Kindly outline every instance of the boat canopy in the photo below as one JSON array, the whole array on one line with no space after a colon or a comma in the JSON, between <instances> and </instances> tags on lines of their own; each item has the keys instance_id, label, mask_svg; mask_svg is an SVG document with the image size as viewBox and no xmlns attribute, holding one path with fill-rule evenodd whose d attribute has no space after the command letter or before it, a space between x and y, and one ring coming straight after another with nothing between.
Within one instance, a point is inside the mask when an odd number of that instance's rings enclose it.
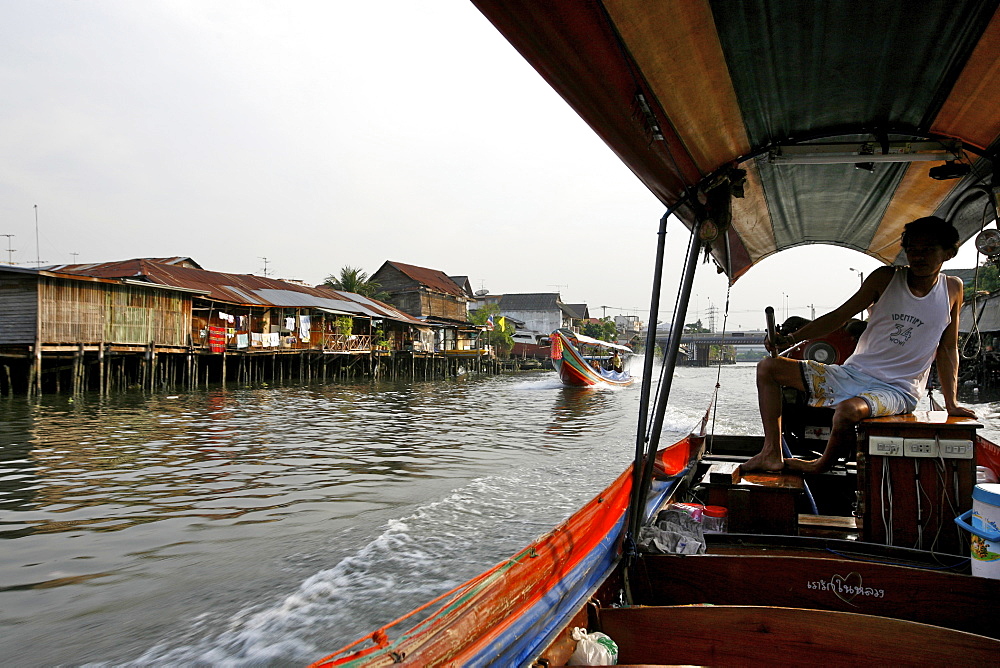
<instances>
[{"instance_id":1,"label":"boat canopy","mask_svg":"<svg viewBox=\"0 0 1000 668\"><path fill-rule=\"evenodd\" d=\"M1000 128L1000 15L997 1L900 2L896 0L545 0L472 0L482 12L660 200L692 230L698 220L713 222L699 231L719 265L733 282L754 264L778 251L803 244L828 243L861 251L888 264L902 261L900 238L903 224L921 216L938 215L954 222L964 243L996 216L988 185L1000 187L996 158Z\"/></svg>"},{"instance_id":2,"label":"boat canopy","mask_svg":"<svg viewBox=\"0 0 1000 668\"><path fill-rule=\"evenodd\" d=\"M627 346L622 345L601 340L577 333L567 332L568 334L577 341L581 343L607 348L620 350L625 352L632 353L632 349Z\"/></svg>"}]
</instances>

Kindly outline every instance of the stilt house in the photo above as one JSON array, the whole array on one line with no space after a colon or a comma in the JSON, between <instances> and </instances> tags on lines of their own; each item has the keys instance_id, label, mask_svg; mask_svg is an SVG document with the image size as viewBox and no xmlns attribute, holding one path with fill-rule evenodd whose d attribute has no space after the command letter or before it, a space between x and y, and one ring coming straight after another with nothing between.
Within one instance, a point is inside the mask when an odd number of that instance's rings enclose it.
<instances>
[{"instance_id":1,"label":"stilt house","mask_svg":"<svg viewBox=\"0 0 1000 668\"><path fill-rule=\"evenodd\" d=\"M463 282L461 286L441 271L387 260L370 279L391 296L387 299L392 305L435 328L435 350L458 356L481 354L482 348L479 341L482 328L472 325L468 319L468 302L473 298L467 277L455 277Z\"/></svg>"}]
</instances>

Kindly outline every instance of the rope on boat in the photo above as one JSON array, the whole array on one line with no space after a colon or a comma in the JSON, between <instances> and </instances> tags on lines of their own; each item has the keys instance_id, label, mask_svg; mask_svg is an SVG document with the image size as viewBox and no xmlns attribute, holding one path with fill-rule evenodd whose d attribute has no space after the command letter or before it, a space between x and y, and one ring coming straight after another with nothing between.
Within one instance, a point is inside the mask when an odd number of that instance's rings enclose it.
<instances>
[{"instance_id":1,"label":"rope on boat","mask_svg":"<svg viewBox=\"0 0 1000 668\"><path fill-rule=\"evenodd\" d=\"M712 400L711 405L717 407L717 400L719 391L721 387L721 372L724 353L720 357L717 366L717 377ZM727 292L723 318L722 331L722 339L725 340L726 329L730 307L731 281L727 286ZM712 427L709 434L707 451L711 455L714 441L717 413L716 409L712 414Z\"/></svg>"},{"instance_id":2,"label":"rope on boat","mask_svg":"<svg viewBox=\"0 0 1000 668\"><path fill-rule=\"evenodd\" d=\"M973 359L977 357L983 352L982 343L982 335L979 328L979 322L986 308L986 303L983 299L983 306L977 315L976 308L979 298L979 272L981 264L977 261L975 269L972 299L972 307L973 321L972 326L962 345L960 352L962 359ZM984 231L988 221L988 215L991 202L988 197L983 210L980 233ZM973 352L969 352L970 344L974 340Z\"/></svg>"},{"instance_id":3,"label":"rope on boat","mask_svg":"<svg viewBox=\"0 0 1000 668\"><path fill-rule=\"evenodd\" d=\"M388 648L390 644L387 632L409 618L433 606L464 589L470 589L488 579L498 571L518 562L525 555L532 557L536 556L533 547L523 551L511 558L499 563L471 580L465 582L431 600L393 621L341 648L329 655L311 664L311 667L328 665L339 656L358 645L369 640L373 642L375 646L357 650L355 658L359 658L374 651ZM396 641L403 640L405 636Z\"/></svg>"}]
</instances>

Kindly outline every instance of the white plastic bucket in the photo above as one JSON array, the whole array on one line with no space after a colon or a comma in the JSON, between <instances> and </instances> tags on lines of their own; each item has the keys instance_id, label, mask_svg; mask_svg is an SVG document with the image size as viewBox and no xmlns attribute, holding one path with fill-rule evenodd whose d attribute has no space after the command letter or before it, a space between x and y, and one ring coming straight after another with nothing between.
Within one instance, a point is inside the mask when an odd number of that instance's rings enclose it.
<instances>
[{"instance_id":1,"label":"white plastic bucket","mask_svg":"<svg viewBox=\"0 0 1000 668\"><path fill-rule=\"evenodd\" d=\"M956 518L956 523L971 533L971 568L973 576L1000 579L1000 483L976 484L973 491L973 509Z\"/></svg>"}]
</instances>

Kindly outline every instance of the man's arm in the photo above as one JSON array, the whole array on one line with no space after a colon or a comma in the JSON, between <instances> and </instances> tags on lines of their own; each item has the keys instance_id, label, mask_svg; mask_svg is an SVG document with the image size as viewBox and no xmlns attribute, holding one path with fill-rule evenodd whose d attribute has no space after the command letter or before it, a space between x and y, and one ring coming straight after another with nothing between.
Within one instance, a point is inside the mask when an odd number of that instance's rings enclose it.
<instances>
[{"instance_id":1,"label":"man's arm","mask_svg":"<svg viewBox=\"0 0 1000 668\"><path fill-rule=\"evenodd\" d=\"M869 275L856 293L836 309L816 319L793 332L789 344L804 340L823 336L836 330L845 324L848 320L872 306L887 287L893 276L895 271L894 267L884 266L878 268Z\"/></svg>"},{"instance_id":2,"label":"man's arm","mask_svg":"<svg viewBox=\"0 0 1000 668\"><path fill-rule=\"evenodd\" d=\"M951 321L943 333L938 346L936 354L937 371L946 410L950 416L971 417L977 417L971 409L957 405L957 394L959 359L958 350L959 316L963 299L963 285L961 279L954 277L948 277L949 294L951 302Z\"/></svg>"}]
</instances>

